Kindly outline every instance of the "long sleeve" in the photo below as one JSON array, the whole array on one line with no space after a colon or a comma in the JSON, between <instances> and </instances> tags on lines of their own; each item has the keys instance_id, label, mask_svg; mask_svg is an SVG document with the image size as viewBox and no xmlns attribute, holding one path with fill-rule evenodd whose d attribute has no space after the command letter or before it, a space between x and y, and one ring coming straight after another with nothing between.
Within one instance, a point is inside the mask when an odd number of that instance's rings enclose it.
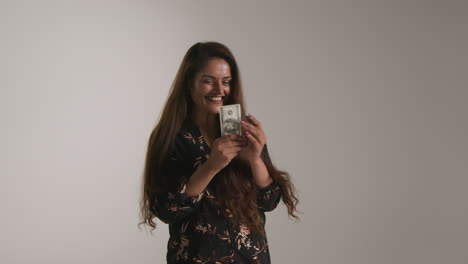
<instances>
[{"instance_id":1,"label":"long sleeve","mask_svg":"<svg viewBox=\"0 0 468 264\"><path fill-rule=\"evenodd\" d=\"M168 184L169 188L164 194L157 196L151 207L152 212L163 222L167 224L176 222L188 216L196 210L205 193L205 191L195 196L188 196L185 191L188 180L194 171L191 163L187 155L186 155L188 147L184 143L183 139L178 136L175 141L175 145L172 154L163 169L161 175Z\"/></svg>"},{"instance_id":2,"label":"long sleeve","mask_svg":"<svg viewBox=\"0 0 468 264\"><path fill-rule=\"evenodd\" d=\"M257 195L257 204L260 210L267 212L271 211L275 209L279 203L281 197L281 193L279 185L275 182L273 181L271 184L263 188L261 188L257 187L258 194Z\"/></svg>"},{"instance_id":3,"label":"long sleeve","mask_svg":"<svg viewBox=\"0 0 468 264\"><path fill-rule=\"evenodd\" d=\"M267 212L271 211L275 209L279 203L281 196L281 189L277 183L273 178L273 182L269 185L265 187L261 188L257 186L257 204L260 210ZM268 161L271 161L266 143L263 149L262 153Z\"/></svg>"}]
</instances>

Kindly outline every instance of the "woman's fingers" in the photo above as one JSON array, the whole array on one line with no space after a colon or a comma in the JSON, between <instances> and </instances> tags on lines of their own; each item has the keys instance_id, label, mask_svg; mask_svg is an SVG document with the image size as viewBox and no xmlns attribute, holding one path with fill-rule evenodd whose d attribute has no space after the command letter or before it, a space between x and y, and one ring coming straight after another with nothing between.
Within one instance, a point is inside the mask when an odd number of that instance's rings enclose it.
<instances>
[{"instance_id":1,"label":"woman's fingers","mask_svg":"<svg viewBox=\"0 0 468 264\"><path fill-rule=\"evenodd\" d=\"M260 142L262 142L263 138L263 132L257 128L252 125L244 123L243 125L244 131L245 129L247 133L245 134L249 133Z\"/></svg>"},{"instance_id":2,"label":"woman's fingers","mask_svg":"<svg viewBox=\"0 0 468 264\"><path fill-rule=\"evenodd\" d=\"M242 150L242 147L238 146L239 147L234 147L230 149L231 153L234 152L238 152Z\"/></svg>"},{"instance_id":3,"label":"woman's fingers","mask_svg":"<svg viewBox=\"0 0 468 264\"><path fill-rule=\"evenodd\" d=\"M226 143L240 141L242 140L242 137L238 135L234 134L231 134L224 136L221 138L221 140L222 143Z\"/></svg>"},{"instance_id":4,"label":"woman's fingers","mask_svg":"<svg viewBox=\"0 0 468 264\"><path fill-rule=\"evenodd\" d=\"M248 139L252 144L256 145L257 149L261 144L261 143L258 138L257 138L248 132L246 134Z\"/></svg>"},{"instance_id":5,"label":"woman's fingers","mask_svg":"<svg viewBox=\"0 0 468 264\"><path fill-rule=\"evenodd\" d=\"M249 119L250 120L251 120L254 125L260 128L261 128L261 124L260 123L256 118L251 115L247 115L247 116Z\"/></svg>"},{"instance_id":6,"label":"woman's fingers","mask_svg":"<svg viewBox=\"0 0 468 264\"><path fill-rule=\"evenodd\" d=\"M263 132L263 128L261 124L256 118L251 115L248 115L249 120L253 123L253 125L257 127L257 128Z\"/></svg>"},{"instance_id":7,"label":"woman's fingers","mask_svg":"<svg viewBox=\"0 0 468 264\"><path fill-rule=\"evenodd\" d=\"M224 137L221 143L221 149L224 149L230 153L230 152L237 151L241 150L247 143L247 139L243 139L243 138L237 135L229 135Z\"/></svg>"},{"instance_id":8,"label":"woman's fingers","mask_svg":"<svg viewBox=\"0 0 468 264\"><path fill-rule=\"evenodd\" d=\"M230 145L230 149L231 148L241 147L245 145L245 142L235 142L237 143L233 143Z\"/></svg>"},{"instance_id":9,"label":"woman's fingers","mask_svg":"<svg viewBox=\"0 0 468 264\"><path fill-rule=\"evenodd\" d=\"M235 156L243 149L240 147L233 147L235 148L231 148L228 150L226 152L227 155L231 155Z\"/></svg>"}]
</instances>

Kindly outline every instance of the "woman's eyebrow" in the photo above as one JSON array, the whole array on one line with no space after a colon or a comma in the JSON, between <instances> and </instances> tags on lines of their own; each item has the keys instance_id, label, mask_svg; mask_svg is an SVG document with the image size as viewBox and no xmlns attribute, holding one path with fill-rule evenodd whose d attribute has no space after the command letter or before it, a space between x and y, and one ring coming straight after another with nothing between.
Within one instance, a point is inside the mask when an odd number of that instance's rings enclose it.
<instances>
[{"instance_id":1,"label":"woman's eyebrow","mask_svg":"<svg viewBox=\"0 0 468 264\"><path fill-rule=\"evenodd\" d=\"M211 75L203 74L202 77L206 77L214 79L218 79L216 77ZM227 76L223 77L223 79L227 79L232 77L230 76Z\"/></svg>"}]
</instances>

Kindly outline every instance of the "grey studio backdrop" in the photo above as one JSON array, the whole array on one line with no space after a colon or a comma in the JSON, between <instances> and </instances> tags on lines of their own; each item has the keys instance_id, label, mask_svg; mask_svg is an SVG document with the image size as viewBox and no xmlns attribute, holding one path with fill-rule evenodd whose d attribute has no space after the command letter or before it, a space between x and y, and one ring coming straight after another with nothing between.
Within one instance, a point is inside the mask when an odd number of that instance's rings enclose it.
<instances>
[{"instance_id":1,"label":"grey studio backdrop","mask_svg":"<svg viewBox=\"0 0 468 264\"><path fill-rule=\"evenodd\" d=\"M0 1L1 171L0 263L77 263L165 263L168 226L159 221L154 236L137 228L139 191L147 140L162 108L177 69L186 50L197 41L217 40L231 48L239 63L249 112L258 118L265 128L272 157L277 167L290 173L300 199L300 223L288 218L283 203L267 215L267 232L273 263L368 264L468 264L468 85L468 12L467 1Z\"/></svg>"}]
</instances>

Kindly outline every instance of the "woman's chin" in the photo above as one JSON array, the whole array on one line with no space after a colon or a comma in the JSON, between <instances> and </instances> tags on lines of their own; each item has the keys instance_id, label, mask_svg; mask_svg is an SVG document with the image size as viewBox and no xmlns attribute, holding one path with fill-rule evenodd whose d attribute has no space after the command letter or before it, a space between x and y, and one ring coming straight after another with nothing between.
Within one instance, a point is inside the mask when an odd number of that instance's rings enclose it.
<instances>
[{"instance_id":1,"label":"woman's chin","mask_svg":"<svg viewBox=\"0 0 468 264\"><path fill-rule=\"evenodd\" d=\"M211 114L215 114L213 115L218 114L219 114L220 110L220 107L223 105L218 105L220 106L210 107L209 112Z\"/></svg>"},{"instance_id":2,"label":"woman's chin","mask_svg":"<svg viewBox=\"0 0 468 264\"><path fill-rule=\"evenodd\" d=\"M200 109L203 113L211 115L214 115L219 114L220 110L220 107L223 105L212 105L207 107L208 106L203 107L203 111L202 109Z\"/></svg>"}]
</instances>

